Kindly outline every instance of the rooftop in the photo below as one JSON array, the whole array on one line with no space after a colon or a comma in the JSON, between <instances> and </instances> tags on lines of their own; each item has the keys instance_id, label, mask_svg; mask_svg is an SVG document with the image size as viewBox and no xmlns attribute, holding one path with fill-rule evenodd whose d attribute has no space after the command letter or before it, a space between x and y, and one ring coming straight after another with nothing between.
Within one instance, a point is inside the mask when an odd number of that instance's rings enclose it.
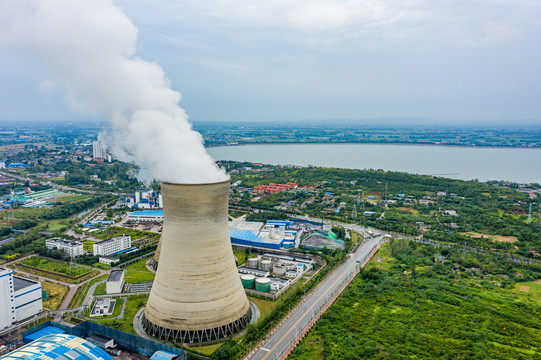
<instances>
[{"instance_id":1,"label":"rooftop","mask_svg":"<svg viewBox=\"0 0 541 360\"><path fill-rule=\"evenodd\" d=\"M118 282L121 280L123 273L123 271L121 270L112 270L107 280L107 282Z\"/></svg>"},{"instance_id":2,"label":"rooftop","mask_svg":"<svg viewBox=\"0 0 541 360\"><path fill-rule=\"evenodd\" d=\"M113 242L120 238L129 237L131 236L123 235L121 236L113 237L113 238L105 240L98 242L94 243L102 245L106 244L110 242Z\"/></svg>"},{"instance_id":3,"label":"rooftop","mask_svg":"<svg viewBox=\"0 0 541 360\"><path fill-rule=\"evenodd\" d=\"M130 213L129 215L144 216L163 216L163 210L143 210L141 211L135 211Z\"/></svg>"},{"instance_id":4,"label":"rooftop","mask_svg":"<svg viewBox=\"0 0 541 360\"><path fill-rule=\"evenodd\" d=\"M37 284L37 282L32 281L22 278L14 276L13 275L14 289L16 291L17 291L33 285Z\"/></svg>"}]
</instances>

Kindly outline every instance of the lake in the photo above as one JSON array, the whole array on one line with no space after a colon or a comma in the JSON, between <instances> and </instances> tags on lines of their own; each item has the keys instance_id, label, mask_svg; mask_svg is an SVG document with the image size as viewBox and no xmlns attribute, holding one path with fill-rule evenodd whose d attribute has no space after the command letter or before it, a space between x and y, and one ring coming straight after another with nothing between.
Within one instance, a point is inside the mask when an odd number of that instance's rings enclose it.
<instances>
[{"instance_id":1,"label":"lake","mask_svg":"<svg viewBox=\"0 0 541 360\"><path fill-rule=\"evenodd\" d=\"M467 180L477 179L481 181L492 180L504 180L522 183L541 183L541 149L519 148L460 147L427 145L354 144L273 144L271 145L251 145L208 148L208 152L216 160L246 161L267 164L330 167L360 169L380 169L446 177Z\"/></svg>"}]
</instances>

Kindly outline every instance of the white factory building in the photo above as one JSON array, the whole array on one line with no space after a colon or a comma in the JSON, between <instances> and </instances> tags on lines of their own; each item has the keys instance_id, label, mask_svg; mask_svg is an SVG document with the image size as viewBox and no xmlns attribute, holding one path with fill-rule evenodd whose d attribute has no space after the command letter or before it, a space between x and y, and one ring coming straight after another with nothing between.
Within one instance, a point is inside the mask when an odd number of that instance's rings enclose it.
<instances>
[{"instance_id":1,"label":"white factory building","mask_svg":"<svg viewBox=\"0 0 541 360\"><path fill-rule=\"evenodd\" d=\"M7 328L15 323L31 317L39 313L43 310L41 285L40 283L14 276L12 270L0 268L0 329Z\"/></svg>"},{"instance_id":2,"label":"white factory building","mask_svg":"<svg viewBox=\"0 0 541 360\"><path fill-rule=\"evenodd\" d=\"M163 210L145 210L141 211L135 211L128 214L128 221L139 222L155 222L160 223L158 222L163 222Z\"/></svg>"},{"instance_id":3,"label":"white factory building","mask_svg":"<svg viewBox=\"0 0 541 360\"><path fill-rule=\"evenodd\" d=\"M117 237L99 242L93 244L93 256L99 255L108 256L114 254L119 253L130 248L131 248L131 236L122 235Z\"/></svg>"},{"instance_id":4,"label":"white factory building","mask_svg":"<svg viewBox=\"0 0 541 360\"><path fill-rule=\"evenodd\" d=\"M83 243L75 241L61 238L52 238L47 240L46 241L46 246L47 250L59 249L64 251L65 254L71 257L79 256L84 254Z\"/></svg>"},{"instance_id":5,"label":"white factory building","mask_svg":"<svg viewBox=\"0 0 541 360\"><path fill-rule=\"evenodd\" d=\"M131 207L142 210L147 209L163 209L163 200L162 195L157 193L151 188L140 188L135 191L134 195L129 196L121 197L119 203L120 206L126 206Z\"/></svg>"}]
</instances>

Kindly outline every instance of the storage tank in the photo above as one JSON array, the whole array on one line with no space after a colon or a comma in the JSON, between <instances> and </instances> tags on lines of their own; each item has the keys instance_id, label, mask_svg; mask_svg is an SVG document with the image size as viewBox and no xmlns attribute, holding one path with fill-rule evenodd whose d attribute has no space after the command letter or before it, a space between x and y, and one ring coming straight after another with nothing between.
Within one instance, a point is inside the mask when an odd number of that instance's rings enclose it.
<instances>
[{"instance_id":1,"label":"storage tank","mask_svg":"<svg viewBox=\"0 0 541 360\"><path fill-rule=\"evenodd\" d=\"M255 287L257 291L264 292L270 292L270 288L271 280L267 278L257 278L255 281Z\"/></svg>"},{"instance_id":2,"label":"storage tank","mask_svg":"<svg viewBox=\"0 0 541 360\"><path fill-rule=\"evenodd\" d=\"M159 264L150 294L143 314L142 323L147 333L164 340L185 343L202 342L226 337L241 330L251 319L251 310L237 270L229 236L228 215L229 180L223 182L204 184L177 184L162 182L161 186L163 195L164 217Z\"/></svg>"},{"instance_id":3,"label":"storage tank","mask_svg":"<svg viewBox=\"0 0 541 360\"><path fill-rule=\"evenodd\" d=\"M241 278L241 282L244 288L247 289L254 289L255 277L254 275L242 275Z\"/></svg>"},{"instance_id":4,"label":"storage tank","mask_svg":"<svg viewBox=\"0 0 541 360\"><path fill-rule=\"evenodd\" d=\"M259 259L257 257L253 257L253 258L248 259L248 267L252 269L256 269L257 271L259 264Z\"/></svg>"},{"instance_id":5,"label":"storage tank","mask_svg":"<svg viewBox=\"0 0 541 360\"><path fill-rule=\"evenodd\" d=\"M280 263L273 265L273 271L272 271L275 275L280 276L285 276L286 272L286 266Z\"/></svg>"},{"instance_id":6,"label":"storage tank","mask_svg":"<svg viewBox=\"0 0 541 360\"><path fill-rule=\"evenodd\" d=\"M272 264L271 260L262 260L260 263L260 270L265 271L271 271L272 265Z\"/></svg>"}]
</instances>

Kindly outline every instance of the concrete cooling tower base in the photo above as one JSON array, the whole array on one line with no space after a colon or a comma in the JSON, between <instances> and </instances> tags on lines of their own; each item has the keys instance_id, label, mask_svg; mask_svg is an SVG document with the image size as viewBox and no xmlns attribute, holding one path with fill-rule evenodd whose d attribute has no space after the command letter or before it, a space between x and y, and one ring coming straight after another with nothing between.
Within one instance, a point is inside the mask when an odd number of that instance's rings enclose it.
<instances>
[{"instance_id":1,"label":"concrete cooling tower base","mask_svg":"<svg viewBox=\"0 0 541 360\"><path fill-rule=\"evenodd\" d=\"M251 308L246 314L239 319L229 324L223 326L201 330L177 330L165 328L154 324L147 319L143 313L142 323L143 327L147 333L152 336L166 341L170 341L180 343L198 343L221 339L233 334L237 333L250 323L252 315Z\"/></svg>"}]
</instances>

